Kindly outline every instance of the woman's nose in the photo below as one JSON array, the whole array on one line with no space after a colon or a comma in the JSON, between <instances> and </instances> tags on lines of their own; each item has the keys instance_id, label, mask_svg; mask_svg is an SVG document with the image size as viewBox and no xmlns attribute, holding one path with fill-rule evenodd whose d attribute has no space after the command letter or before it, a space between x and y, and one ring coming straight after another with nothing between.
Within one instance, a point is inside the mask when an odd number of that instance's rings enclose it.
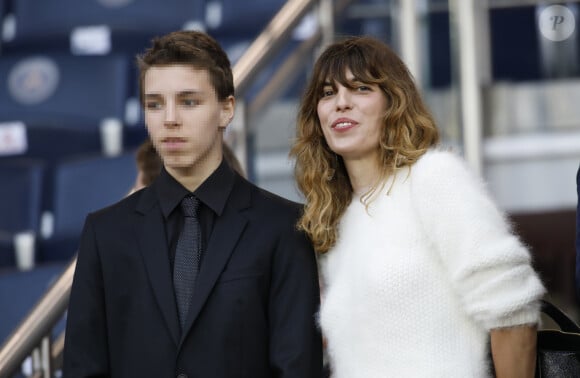
<instances>
[{"instance_id":1,"label":"woman's nose","mask_svg":"<svg viewBox=\"0 0 580 378\"><path fill-rule=\"evenodd\" d=\"M352 99L350 93L350 91L346 88L341 88L337 91L336 100L336 106L337 110L339 110L350 109L352 105L351 101Z\"/></svg>"}]
</instances>

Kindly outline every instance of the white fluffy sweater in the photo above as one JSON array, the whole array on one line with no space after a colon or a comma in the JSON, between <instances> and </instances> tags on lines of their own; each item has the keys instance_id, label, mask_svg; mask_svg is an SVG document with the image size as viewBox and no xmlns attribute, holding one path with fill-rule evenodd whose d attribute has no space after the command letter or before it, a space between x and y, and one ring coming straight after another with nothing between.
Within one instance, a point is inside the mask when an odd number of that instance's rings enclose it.
<instances>
[{"instance_id":1,"label":"white fluffy sweater","mask_svg":"<svg viewBox=\"0 0 580 378\"><path fill-rule=\"evenodd\" d=\"M511 231L503 215L492 202L480 180L469 172L462 160L450 152L431 150L410 168L399 171L392 188L389 181L367 210L356 195L341 220L337 245L320 259L323 288L320 324L327 341L328 353L334 378L437 377L485 377L489 375L487 349L489 329L535 323L539 322L539 299L546 291L531 265L529 252Z\"/></svg>"}]
</instances>

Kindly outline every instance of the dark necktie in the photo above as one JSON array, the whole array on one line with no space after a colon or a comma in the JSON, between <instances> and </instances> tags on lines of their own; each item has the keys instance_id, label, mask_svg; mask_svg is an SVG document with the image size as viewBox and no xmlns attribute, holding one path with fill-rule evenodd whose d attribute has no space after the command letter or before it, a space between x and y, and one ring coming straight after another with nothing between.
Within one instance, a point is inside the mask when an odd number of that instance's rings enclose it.
<instances>
[{"instance_id":1,"label":"dark necktie","mask_svg":"<svg viewBox=\"0 0 580 378\"><path fill-rule=\"evenodd\" d=\"M193 196L186 196L181 203L181 207L184 218L183 228L179 236L176 248L174 266L173 280L181 328L183 331L194 289L195 281L199 271L199 265L201 253L201 230L197 213L199 205L199 200Z\"/></svg>"}]
</instances>

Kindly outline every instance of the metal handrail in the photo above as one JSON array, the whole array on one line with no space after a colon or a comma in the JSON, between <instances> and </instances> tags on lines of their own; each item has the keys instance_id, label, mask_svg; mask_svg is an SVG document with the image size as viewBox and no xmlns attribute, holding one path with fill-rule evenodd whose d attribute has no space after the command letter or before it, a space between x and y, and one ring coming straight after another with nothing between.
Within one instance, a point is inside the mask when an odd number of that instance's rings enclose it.
<instances>
[{"instance_id":1,"label":"metal handrail","mask_svg":"<svg viewBox=\"0 0 580 378\"><path fill-rule=\"evenodd\" d=\"M4 377L4 374L12 374L17 370L24 359L29 355L32 350L38 346L43 338L50 333L55 324L59 321L65 312L67 307L77 258L73 258L62 274L48 290L18 327L5 342L0 350L0 376Z\"/></svg>"},{"instance_id":2,"label":"metal handrail","mask_svg":"<svg viewBox=\"0 0 580 378\"><path fill-rule=\"evenodd\" d=\"M315 4L318 3L318 0L289 0L285 4L270 22L261 34L256 38L243 55L236 63L233 68L234 86L238 93L244 93L258 73L269 61L269 57L278 51L291 33L293 29Z\"/></svg>"},{"instance_id":3,"label":"metal handrail","mask_svg":"<svg viewBox=\"0 0 580 378\"><path fill-rule=\"evenodd\" d=\"M59 278L47 291L17 328L0 348L0 377L9 377L19 370L20 365L41 342L44 337L50 334L53 327L59 321L66 311L76 265L76 256L71 261ZM289 0L273 18L263 32L259 35L233 67L234 83L237 93L244 93L260 70L270 61L270 56L276 52L288 38L292 30L307 13L319 0Z\"/></svg>"},{"instance_id":4,"label":"metal handrail","mask_svg":"<svg viewBox=\"0 0 580 378\"><path fill-rule=\"evenodd\" d=\"M307 55L313 51L317 46L326 42L324 26L322 24L321 27L305 40L287 57L285 61L279 68L270 78L268 82L256 96L254 100L248 105L248 113L250 117L254 116L269 105L268 104L278 98L287 83L292 81L291 77L294 72L304 66L308 60ZM330 9L334 12L334 16L341 14L355 0L335 0Z\"/></svg>"}]
</instances>

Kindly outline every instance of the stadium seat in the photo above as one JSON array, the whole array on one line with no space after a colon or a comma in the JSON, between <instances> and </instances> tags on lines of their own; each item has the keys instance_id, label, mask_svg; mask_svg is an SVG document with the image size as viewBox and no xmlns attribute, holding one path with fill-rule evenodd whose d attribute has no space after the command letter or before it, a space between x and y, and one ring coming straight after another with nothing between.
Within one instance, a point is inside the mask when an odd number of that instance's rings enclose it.
<instances>
[{"instance_id":1,"label":"stadium seat","mask_svg":"<svg viewBox=\"0 0 580 378\"><path fill-rule=\"evenodd\" d=\"M243 1L233 0L212 0L207 2L206 11L205 23L208 33L220 40L225 38L248 39L253 39L265 28L274 16L282 7L286 1L284 0L256 0L249 3Z\"/></svg>"},{"instance_id":2,"label":"stadium seat","mask_svg":"<svg viewBox=\"0 0 580 378\"><path fill-rule=\"evenodd\" d=\"M43 159L49 166L57 161L69 157L91 153L100 153L102 149L100 136L97 128L86 129L71 127L56 127L32 126L28 127L22 124L25 136L24 145L21 149L16 149L11 153L8 151L3 151L0 145L0 161L20 157L39 159ZM4 125L0 122L0 134ZM6 123L8 128L12 123Z\"/></svg>"},{"instance_id":3,"label":"stadium seat","mask_svg":"<svg viewBox=\"0 0 580 378\"><path fill-rule=\"evenodd\" d=\"M241 37L254 37L263 30L274 16L282 7L287 2L284 0L254 0L249 3L244 1L234 0L212 0L207 2L206 9L206 16L205 20L208 32L218 38L230 36Z\"/></svg>"},{"instance_id":4,"label":"stadium seat","mask_svg":"<svg viewBox=\"0 0 580 378\"><path fill-rule=\"evenodd\" d=\"M77 248L84 221L88 213L119 201L129 192L135 180L137 174L134 151L130 151L116 157L105 157L101 155L94 155L65 160L55 164L52 181L52 199L49 205L54 222L51 234L48 238L40 240L39 251L39 262L68 260L73 255Z\"/></svg>"},{"instance_id":5,"label":"stadium seat","mask_svg":"<svg viewBox=\"0 0 580 378\"><path fill-rule=\"evenodd\" d=\"M14 5L13 13L16 21L17 29L14 39L7 44L7 49L58 49L74 46L75 38L85 39L98 36L100 30L104 31L105 36L109 35L112 51L126 50L125 42L132 42L133 47L142 45L153 36L184 28L196 22L201 25L205 10L205 0L103 0L91 1L65 0L17 0Z\"/></svg>"},{"instance_id":6,"label":"stadium seat","mask_svg":"<svg viewBox=\"0 0 580 378\"><path fill-rule=\"evenodd\" d=\"M44 165L41 161L29 159L16 159L8 161L0 161L0 177L2 177L2 185L0 185L0 224L0 230L12 232L16 232L28 230L37 231L39 224L39 217L40 201L42 189L42 182Z\"/></svg>"},{"instance_id":7,"label":"stadium seat","mask_svg":"<svg viewBox=\"0 0 580 378\"><path fill-rule=\"evenodd\" d=\"M96 128L104 118L113 118L124 119L126 103L129 96L129 63L126 57L119 55L93 57L65 55L51 55L46 54L21 56L3 55L0 61L0 121L21 121L30 126Z\"/></svg>"},{"instance_id":8,"label":"stadium seat","mask_svg":"<svg viewBox=\"0 0 580 378\"><path fill-rule=\"evenodd\" d=\"M14 235L20 232L31 232L39 234L41 208L42 186L44 171L44 163L38 160L26 159L12 159L0 161L0 176L3 180L0 189L0 267L13 266L15 264L13 243L12 242Z\"/></svg>"},{"instance_id":9,"label":"stadium seat","mask_svg":"<svg viewBox=\"0 0 580 378\"><path fill-rule=\"evenodd\" d=\"M22 271L12 270L0 271L0 308L2 308L2 321L0 321L0 345L6 340L25 317L34 307L37 302L65 269L65 263L54 263L52 264L46 264L29 271ZM56 332L61 331L64 327L64 323L62 320L57 326Z\"/></svg>"}]
</instances>

